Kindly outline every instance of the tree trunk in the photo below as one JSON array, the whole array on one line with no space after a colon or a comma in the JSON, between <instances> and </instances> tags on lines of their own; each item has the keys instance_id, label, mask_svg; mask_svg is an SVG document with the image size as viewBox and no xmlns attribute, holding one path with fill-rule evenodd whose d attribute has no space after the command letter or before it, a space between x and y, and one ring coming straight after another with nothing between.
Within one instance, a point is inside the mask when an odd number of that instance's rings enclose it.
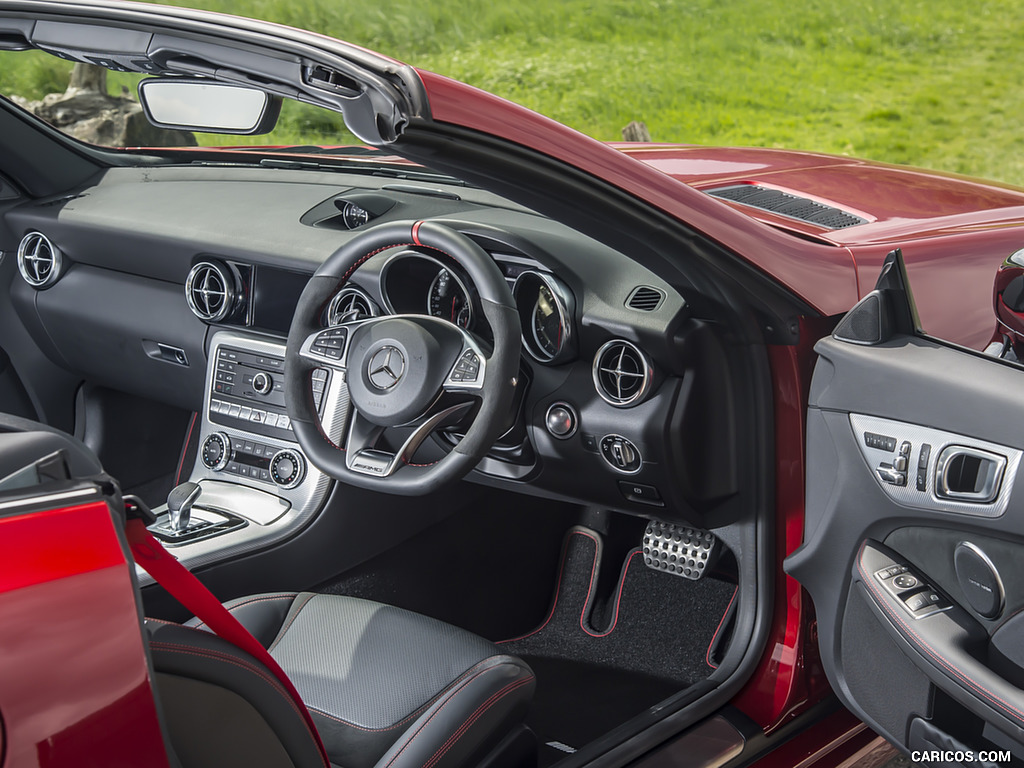
<instances>
[{"instance_id":1,"label":"tree trunk","mask_svg":"<svg viewBox=\"0 0 1024 768\"><path fill-rule=\"evenodd\" d=\"M646 124L639 121L632 121L622 129L623 140L629 142L651 142L652 140Z\"/></svg>"},{"instance_id":2,"label":"tree trunk","mask_svg":"<svg viewBox=\"0 0 1024 768\"><path fill-rule=\"evenodd\" d=\"M107 93L107 72L106 68L91 64L75 63L72 69L67 91Z\"/></svg>"}]
</instances>

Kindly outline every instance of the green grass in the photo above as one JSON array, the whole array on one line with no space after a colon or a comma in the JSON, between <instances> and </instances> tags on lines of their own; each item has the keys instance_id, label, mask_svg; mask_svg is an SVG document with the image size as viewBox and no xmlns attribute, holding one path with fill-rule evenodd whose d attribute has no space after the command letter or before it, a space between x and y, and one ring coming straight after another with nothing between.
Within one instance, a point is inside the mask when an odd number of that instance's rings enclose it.
<instances>
[{"instance_id":1,"label":"green grass","mask_svg":"<svg viewBox=\"0 0 1024 768\"><path fill-rule=\"evenodd\" d=\"M622 126L634 119L645 120L655 140L730 145L778 146L846 154L975 175L1024 185L1024 100L1019 95L1024 69L1019 40L1024 29L1024 4L1016 0L905 0L899 3L870 0L650 0L522 0L505 4L482 0L193 0L179 4L264 18L333 35L495 92L604 140L618 140ZM0 69L0 90L39 93L54 89L61 61L12 67L5 56ZM284 139L310 115L289 116Z\"/></svg>"}]
</instances>

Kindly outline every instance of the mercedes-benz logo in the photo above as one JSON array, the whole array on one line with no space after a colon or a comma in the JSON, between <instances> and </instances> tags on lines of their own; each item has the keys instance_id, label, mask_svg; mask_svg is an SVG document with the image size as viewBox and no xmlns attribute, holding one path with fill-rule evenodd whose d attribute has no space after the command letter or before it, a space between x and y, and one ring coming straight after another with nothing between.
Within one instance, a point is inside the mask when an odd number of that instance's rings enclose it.
<instances>
[{"instance_id":1,"label":"mercedes-benz logo","mask_svg":"<svg viewBox=\"0 0 1024 768\"><path fill-rule=\"evenodd\" d=\"M393 388L401 379L405 370L405 360L400 350L391 344L382 347L371 357L367 367L368 377L373 386L380 390L387 390Z\"/></svg>"}]
</instances>

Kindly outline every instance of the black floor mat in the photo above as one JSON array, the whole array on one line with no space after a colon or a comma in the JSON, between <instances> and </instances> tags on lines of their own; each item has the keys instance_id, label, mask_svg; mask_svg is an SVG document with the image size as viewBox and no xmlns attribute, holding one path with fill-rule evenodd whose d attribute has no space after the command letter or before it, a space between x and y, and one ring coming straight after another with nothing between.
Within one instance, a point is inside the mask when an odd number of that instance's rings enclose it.
<instances>
[{"instance_id":1,"label":"black floor mat","mask_svg":"<svg viewBox=\"0 0 1024 768\"><path fill-rule=\"evenodd\" d=\"M537 675L537 689L526 721L537 736L540 746L539 755L541 767L550 765L598 737L680 690L677 682L641 674L574 661L522 655Z\"/></svg>"},{"instance_id":2,"label":"black floor mat","mask_svg":"<svg viewBox=\"0 0 1024 768\"><path fill-rule=\"evenodd\" d=\"M674 693L708 676L712 671L706 654L736 589L733 585L707 578L696 582L646 568L639 549L628 553L610 595L598 595L603 544L599 535L585 528L573 528L566 538L554 599L546 619L534 632L499 643L500 647L527 660L537 673L538 685L529 723L544 744L562 745L541 748L542 764L549 764L564 756L566 748L578 748Z\"/></svg>"}]
</instances>

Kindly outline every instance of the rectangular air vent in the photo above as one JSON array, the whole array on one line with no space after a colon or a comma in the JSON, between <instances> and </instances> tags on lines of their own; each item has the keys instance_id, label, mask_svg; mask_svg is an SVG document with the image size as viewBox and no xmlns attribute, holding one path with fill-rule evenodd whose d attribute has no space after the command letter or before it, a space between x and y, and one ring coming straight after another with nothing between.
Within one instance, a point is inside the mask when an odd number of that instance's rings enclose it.
<instances>
[{"instance_id":1,"label":"rectangular air vent","mask_svg":"<svg viewBox=\"0 0 1024 768\"><path fill-rule=\"evenodd\" d=\"M815 201L777 190L753 184L743 184L705 190L709 195L757 208L833 230L868 223L867 219Z\"/></svg>"},{"instance_id":2,"label":"rectangular air vent","mask_svg":"<svg viewBox=\"0 0 1024 768\"><path fill-rule=\"evenodd\" d=\"M666 296L659 290L649 286L637 286L630 294L625 303L629 307L641 311L650 312L655 310L660 306Z\"/></svg>"}]
</instances>

